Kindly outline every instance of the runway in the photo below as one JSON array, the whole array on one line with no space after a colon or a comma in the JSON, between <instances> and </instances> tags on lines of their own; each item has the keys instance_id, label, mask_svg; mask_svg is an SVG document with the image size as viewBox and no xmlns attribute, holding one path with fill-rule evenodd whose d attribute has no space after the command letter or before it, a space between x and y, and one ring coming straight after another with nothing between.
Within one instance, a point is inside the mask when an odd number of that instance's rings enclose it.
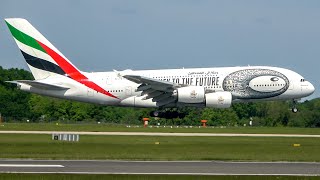
<instances>
[{"instance_id":1,"label":"runway","mask_svg":"<svg viewBox=\"0 0 320 180\"><path fill-rule=\"evenodd\" d=\"M320 163L296 162L235 162L213 161L123 161L83 160L85 161L79 160L0 160L0 173L58 173L81 174L166 174L189 175L288 175L311 176L320 176Z\"/></svg>"},{"instance_id":2,"label":"runway","mask_svg":"<svg viewBox=\"0 0 320 180\"><path fill-rule=\"evenodd\" d=\"M186 136L184 137L191 136L204 136L211 137L209 136L216 137L268 137L304 137L319 138L320 136L320 135L295 134L258 134L230 133L171 133L149 132L88 132L80 131L82 132L68 131L0 131L0 134L53 134L57 133L62 134L69 134L90 135L113 135L134 136Z\"/></svg>"}]
</instances>

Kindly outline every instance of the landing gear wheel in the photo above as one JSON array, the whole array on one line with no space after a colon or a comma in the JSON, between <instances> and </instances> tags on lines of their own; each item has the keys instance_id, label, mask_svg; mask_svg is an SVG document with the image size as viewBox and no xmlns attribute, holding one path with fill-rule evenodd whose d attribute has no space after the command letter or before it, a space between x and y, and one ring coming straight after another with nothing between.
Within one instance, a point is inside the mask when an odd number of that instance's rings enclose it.
<instances>
[{"instance_id":1,"label":"landing gear wheel","mask_svg":"<svg viewBox=\"0 0 320 180\"><path fill-rule=\"evenodd\" d=\"M158 110L150 112L150 116L153 117L164 118L168 119L181 118L185 117L186 115L185 113L181 113L176 110Z\"/></svg>"},{"instance_id":2,"label":"landing gear wheel","mask_svg":"<svg viewBox=\"0 0 320 180\"><path fill-rule=\"evenodd\" d=\"M297 107L296 106L297 102L298 101L293 99L293 106L292 111L293 113L297 113L298 111Z\"/></svg>"},{"instance_id":3,"label":"landing gear wheel","mask_svg":"<svg viewBox=\"0 0 320 180\"><path fill-rule=\"evenodd\" d=\"M152 114L154 117L158 117L160 113L159 111L153 111Z\"/></svg>"},{"instance_id":4,"label":"landing gear wheel","mask_svg":"<svg viewBox=\"0 0 320 180\"><path fill-rule=\"evenodd\" d=\"M299 112L298 111L298 110L295 106L293 109L292 107L292 112L295 113Z\"/></svg>"}]
</instances>

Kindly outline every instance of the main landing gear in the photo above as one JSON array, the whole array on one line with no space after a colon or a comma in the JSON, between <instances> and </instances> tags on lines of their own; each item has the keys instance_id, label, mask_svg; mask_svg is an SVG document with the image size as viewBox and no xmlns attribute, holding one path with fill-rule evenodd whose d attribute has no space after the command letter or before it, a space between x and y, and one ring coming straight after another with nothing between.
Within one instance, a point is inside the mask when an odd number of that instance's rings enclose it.
<instances>
[{"instance_id":1,"label":"main landing gear","mask_svg":"<svg viewBox=\"0 0 320 180\"><path fill-rule=\"evenodd\" d=\"M150 114L151 117L165 118L167 119L182 118L183 118L187 115L184 113L182 113L176 110L172 110L173 109L169 110L160 110L152 111Z\"/></svg>"},{"instance_id":2,"label":"main landing gear","mask_svg":"<svg viewBox=\"0 0 320 180\"><path fill-rule=\"evenodd\" d=\"M296 108L297 100L293 100L293 105L292 109L291 109L293 113L297 113L298 111L297 106Z\"/></svg>"}]
</instances>

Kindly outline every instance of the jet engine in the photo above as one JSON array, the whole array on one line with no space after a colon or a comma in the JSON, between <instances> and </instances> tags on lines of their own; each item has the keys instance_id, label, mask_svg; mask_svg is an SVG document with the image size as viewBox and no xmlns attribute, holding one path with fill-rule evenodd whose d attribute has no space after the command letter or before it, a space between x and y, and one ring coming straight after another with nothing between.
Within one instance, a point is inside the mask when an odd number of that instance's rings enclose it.
<instances>
[{"instance_id":1,"label":"jet engine","mask_svg":"<svg viewBox=\"0 0 320 180\"><path fill-rule=\"evenodd\" d=\"M232 102L232 94L229 92L225 91L223 92L219 92L209 93L205 95L206 103L206 107L221 108L229 108L231 106Z\"/></svg>"},{"instance_id":2,"label":"jet engine","mask_svg":"<svg viewBox=\"0 0 320 180\"><path fill-rule=\"evenodd\" d=\"M221 108L228 108L231 106L232 102L232 95L231 93L226 91L222 92L215 92L206 94L205 91L204 87L200 86L190 86L186 87L178 88L176 93L177 93L178 102L186 103L191 104L201 103L205 103L206 107Z\"/></svg>"},{"instance_id":3,"label":"jet engine","mask_svg":"<svg viewBox=\"0 0 320 180\"><path fill-rule=\"evenodd\" d=\"M178 88L177 91L178 102L187 103L203 103L205 100L205 91L204 87L200 86L190 86L186 87Z\"/></svg>"}]
</instances>

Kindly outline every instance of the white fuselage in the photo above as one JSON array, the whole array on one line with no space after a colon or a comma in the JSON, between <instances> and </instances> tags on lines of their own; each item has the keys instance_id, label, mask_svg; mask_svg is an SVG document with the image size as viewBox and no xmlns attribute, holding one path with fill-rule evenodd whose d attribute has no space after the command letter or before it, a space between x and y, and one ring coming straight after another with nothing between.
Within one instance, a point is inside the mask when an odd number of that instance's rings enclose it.
<instances>
[{"instance_id":1,"label":"white fuselage","mask_svg":"<svg viewBox=\"0 0 320 180\"><path fill-rule=\"evenodd\" d=\"M122 76L128 74L137 75L154 79L171 82L188 86L203 86L206 92L220 92L229 91L232 95L232 101L245 102L243 101L280 100L299 99L308 96L314 92L313 85L296 72L282 68L263 66L250 66L246 67L232 67L210 68L171 69L163 70L145 70L137 71L127 70L119 72L108 72L82 73L91 81L95 83L116 97L111 97L90 88L70 78L60 75L42 80L42 82L68 87L70 88L66 90L44 90L32 87L28 85L23 85L19 88L23 90L43 95L51 96L59 98L68 99L105 105L142 107L158 107L157 103L145 98L146 95L142 95L140 91L136 91L140 84L130 81ZM188 106L193 106L204 107L206 103L182 103L178 101L170 105L173 107Z\"/></svg>"}]
</instances>

